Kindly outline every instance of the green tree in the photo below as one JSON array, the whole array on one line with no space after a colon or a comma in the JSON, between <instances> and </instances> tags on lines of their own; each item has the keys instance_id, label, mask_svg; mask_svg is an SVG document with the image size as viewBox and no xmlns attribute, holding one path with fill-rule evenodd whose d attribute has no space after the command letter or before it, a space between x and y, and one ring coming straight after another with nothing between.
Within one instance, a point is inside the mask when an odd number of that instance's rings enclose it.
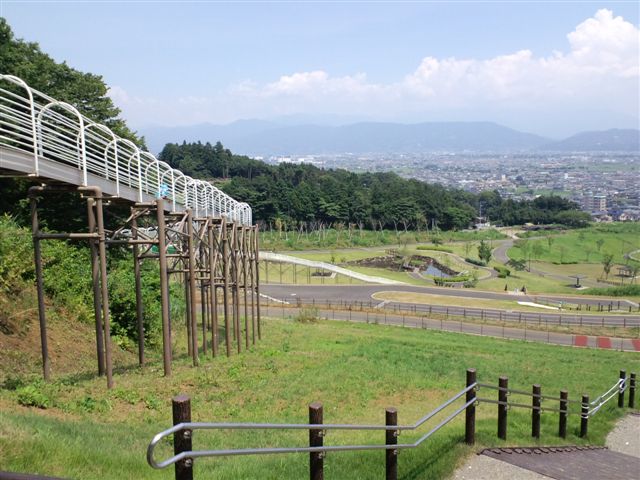
<instances>
[{"instance_id":1,"label":"green tree","mask_svg":"<svg viewBox=\"0 0 640 480\"><path fill-rule=\"evenodd\" d=\"M526 268L526 264L524 260L522 259L511 259L506 263L510 266L519 271L521 271L525 269Z\"/></svg>"},{"instance_id":2,"label":"green tree","mask_svg":"<svg viewBox=\"0 0 640 480\"><path fill-rule=\"evenodd\" d=\"M596 244L598 252L600 252L601 249L605 242L606 241L602 238L599 238L596 242Z\"/></svg>"},{"instance_id":3,"label":"green tree","mask_svg":"<svg viewBox=\"0 0 640 480\"><path fill-rule=\"evenodd\" d=\"M602 257L602 261L601 262L603 266L603 271L605 278L608 278L608 276L613 265L613 258L614 258L613 254L609 253L604 253Z\"/></svg>"},{"instance_id":4,"label":"green tree","mask_svg":"<svg viewBox=\"0 0 640 480\"><path fill-rule=\"evenodd\" d=\"M539 259L543 252L543 248L542 244L538 241L534 242L532 247L532 251L534 258Z\"/></svg>"},{"instance_id":5,"label":"green tree","mask_svg":"<svg viewBox=\"0 0 640 480\"><path fill-rule=\"evenodd\" d=\"M483 240L481 240L479 245L478 248L478 257L487 264L491 259L492 254L491 247Z\"/></svg>"}]
</instances>

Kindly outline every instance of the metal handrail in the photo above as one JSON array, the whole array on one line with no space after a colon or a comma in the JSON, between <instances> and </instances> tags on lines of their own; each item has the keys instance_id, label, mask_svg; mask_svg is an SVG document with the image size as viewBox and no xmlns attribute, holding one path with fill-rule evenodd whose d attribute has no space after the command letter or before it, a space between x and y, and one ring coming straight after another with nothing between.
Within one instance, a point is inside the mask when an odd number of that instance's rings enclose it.
<instances>
[{"instance_id":1,"label":"metal handrail","mask_svg":"<svg viewBox=\"0 0 640 480\"><path fill-rule=\"evenodd\" d=\"M404 425L364 425L342 424L287 424L265 423L216 423L196 422L180 423L154 436L147 449L147 461L152 468L161 469L187 458L229 456L263 454L300 453L375 450L394 450L415 448L469 407L478 401L475 396L444 419L413 443L398 444L321 446L322 447L293 447L259 448L212 450L205 450L182 452L160 462L156 461L154 457L154 449L161 440L170 435L183 430L213 430L228 429L245 430L249 429L288 430L335 430L368 431L374 430L381 431L411 431L418 428L464 395L471 391L475 392L478 382L474 382L439 406L412 424Z\"/></svg>"},{"instance_id":2,"label":"metal handrail","mask_svg":"<svg viewBox=\"0 0 640 480\"><path fill-rule=\"evenodd\" d=\"M628 383L626 379L621 378L606 392L598 397L593 401L589 403L589 407L594 407L589 409L588 415L589 417L593 416L607 403L614 397L619 394L624 393L628 387Z\"/></svg>"},{"instance_id":3,"label":"metal handrail","mask_svg":"<svg viewBox=\"0 0 640 480\"><path fill-rule=\"evenodd\" d=\"M192 208L196 216L215 214L245 225L251 225L252 219L251 207L245 203L236 201L209 183L193 179L157 160L152 154L143 151L130 141L119 137L109 128L82 115L74 106L51 97L30 87L24 80L12 75L0 74L0 82L7 82L19 88L22 95L11 89L0 87L0 146L30 154L33 163L30 174L35 177L41 176L41 159L76 167L82 174L81 186L87 186L88 173L115 183L116 196L120 196L120 186L125 185L137 191L137 200L142 201L143 195L157 196L162 195L171 200L172 207Z\"/></svg>"},{"instance_id":4,"label":"metal handrail","mask_svg":"<svg viewBox=\"0 0 640 480\"><path fill-rule=\"evenodd\" d=\"M482 383L477 383L478 389L485 388L520 395L524 395L540 399L540 401L547 400L552 400L575 404L579 404L584 408L589 407L588 413L579 413L582 418L588 418L593 416L607 403L618 394L623 393L627 390L629 385L626 378L621 378L611 387L605 392L592 401L587 403L577 400L566 399L529 392ZM551 412L570 413L567 411L550 407L536 406L511 402L506 402L483 398L478 398L478 403L488 403L511 407L531 409L542 412L547 411Z\"/></svg>"}]
</instances>

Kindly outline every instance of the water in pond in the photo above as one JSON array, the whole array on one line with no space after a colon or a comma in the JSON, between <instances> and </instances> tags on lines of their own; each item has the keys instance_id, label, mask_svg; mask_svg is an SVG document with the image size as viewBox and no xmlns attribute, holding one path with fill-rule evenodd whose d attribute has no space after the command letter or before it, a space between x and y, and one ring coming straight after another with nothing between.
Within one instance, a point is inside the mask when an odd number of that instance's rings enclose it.
<instances>
[{"instance_id":1,"label":"water in pond","mask_svg":"<svg viewBox=\"0 0 640 480\"><path fill-rule=\"evenodd\" d=\"M433 265L428 265L426 269L421 273L428 275L430 275L438 277L450 278L452 276L442 271L438 268Z\"/></svg>"}]
</instances>

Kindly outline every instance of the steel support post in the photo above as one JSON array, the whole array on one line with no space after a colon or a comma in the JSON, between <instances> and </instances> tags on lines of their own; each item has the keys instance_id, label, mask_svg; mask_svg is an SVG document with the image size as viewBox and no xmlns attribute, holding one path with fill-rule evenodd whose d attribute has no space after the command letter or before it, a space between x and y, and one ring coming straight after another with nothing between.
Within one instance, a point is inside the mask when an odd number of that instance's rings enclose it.
<instances>
[{"instance_id":1,"label":"steel support post","mask_svg":"<svg viewBox=\"0 0 640 480\"><path fill-rule=\"evenodd\" d=\"M166 252L166 228L164 212L164 200L160 198L156 200L158 253L160 268L161 309L162 313L163 351L163 356L164 376L171 376L171 345L170 322L169 295L169 279Z\"/></svg>"},{"instance_id":2,"label":"steel support post","mask_svg":"<svg viewBox=\"0 0 640 480\"><path fill-rule=\"evenodd\" d=\"M255 229L255 238L254 236L255 244L255 254L254 252L255 260L255 280L256 302L257 323L258 339L261 340L261 330L260 293L259 265L259 228L256 224Z\"/></svg>"},{"instance_id":3,"label":"steel support post","mask_svg":"<svg viewBox=\"0 0 640 480\"><path fill-rule=\"evenodd\" d=\"M256 333L257 327L256 323L255 300L255 285L256 287L255 277L256 273L254 260L255 256L255 227L250 227L249 247L250 255L249 262L251 285L251 304L252 338L252 342L255 346L256 340Z\"/></svg>"},{"instance_id":4,"label":"steel support post","mask_svg":"<svg viewBox=\"0 0 640 480\"><path fill-rule=\"evenodd\" d=\"M218 329L217 306L217 288L215 282L215 276L216 262L218 253L215 246L214 237L214 225L211 221L207 230L207 239L209 247L209 274L210 288L209 297L211 316L211 331L212 353L215 358L218 354Z\"/></svg>"},{"instance_id":5,"label":"steel support post","mask_svg":"<svg viewBox=\"0 0 640 480\"><path fill-rule=\"evenodd\" d=\"M98 248L94 239L90 239L89 242L91 257L92 280L94 312L96 339L96 346L98 366L98 375L101 376L105 375L104 342L101 301L100 278L100 270L98 252ZM95 202L93 198L87 198L88 227L89 233L95 233L96 229Z\"/></svg>"},{"instance_id":6,"label":"steel support post","mask_svg":"<svg viewBox=\"0 0 640 480\"><path fill-rule=\"evenodd\" d=\"M239 298L239 286L240 282L239 267L240 263L239 254L239 236L240 228L234 221L233 226L233 291L233 311L234 323L235 337L237 344L237 350L240 354L242 350L242 335L240 319Z\"/></svg>"},{"instance_id":7,"label":"steel support post","mask_svg":"<svg viewBox=\"0 0 640 480\"><path fill-rule=\"evenodd\" d=\"M244 298L244 314L245 336L245 348L248 349L250 344L250 337L248 305L248 294L247 290L248 286L248 250L247 245L248 227L242 227L242 240L241 244L242 250L243 292Z\"/></svg>"},{"instance_id":8,"label":"steel support post","mask_svg":"<svg viewBox=\"0 0 640 480\"><path fill-rule=\"evenodd\" d=\"M143 302L141 288L141 284L139 252L139 247L137 243L134 243L132 247L134 266L135 291L136 301L136 314L138 338L138 349L139 365L141 366L145 364L144 345L144 321ZM134 209L132 207L132 213L131 228L133 240L137 240L137 220Z\"/></svg>"},{"instance_id":9,"label":"steel support post","mask_svg":"<svg viewBox=\"0 0 640 480\"><path fill-rule=\"evenodd\" d=\"M195 262L195 244L193 222L193 215L190 209L187 212L187 236L188 258L189 296L190 297L191 331L192 351L193 365L197 366L199 362L198 354L197 314L196 301L196 280L195 271L196 267Z\"/></svg>"},{"instance_id":10,"label":"steel support post","mask_svg":"<svg viewBox=\"0 0 640 480\"><path fill-rule=\"evenodd\" d=\"M102 312L104 327L105 358L106 366L107 386L109 389L113 387L112 368L112 355L110 331L110 319L108 289L108 284L106 250L106 242L104 226L103 209L102 192L98 187L90 189L95 193L96 221L97 231L99 238L98 242L99 251L102 303Z\"/></svg>"},{"instance_id":11,"label":"steel support post","mask_svg":"<svg viewBox=\"0 0 640 480\"><path fill-rule=\"evenodd\" d=\"M45 381L50 381L50 360L48 351L47 332L47 327L45 307L43 282L42 261L39 235L39 224L37 210L37 199L30 195L30 203L34 251L34 255L36 279L36 285L38 301L38 308L41 346L43 373Z\"/></svg>"},{"instance_id":12,"label":"steel support post","mask_svg":"<svg viewBox=\"0 0 640 480\"><path fill-rule=\"evenodd\" d=\"M225 334L226 350L227 356L231 356L231 337L229 317L229 246L228 229L225 221L224 220L221 227L222 229L222 237L223 253L222 257L223 261L223 304L225 320Z\"/></svg>"},{"instance_id":13,"label":"steel support post","mask_svg":"<svg viewBox=\"0 0 640 480\"><path fill-rule=\"evenodd\" d=\"M191 303L190 288L188 270L188 264L183 270L183 275L185 298L185 322L187 334L187 352L188 356L192 356L193 344L192 338L191 323Z\"/></svg>"}]
</instances>

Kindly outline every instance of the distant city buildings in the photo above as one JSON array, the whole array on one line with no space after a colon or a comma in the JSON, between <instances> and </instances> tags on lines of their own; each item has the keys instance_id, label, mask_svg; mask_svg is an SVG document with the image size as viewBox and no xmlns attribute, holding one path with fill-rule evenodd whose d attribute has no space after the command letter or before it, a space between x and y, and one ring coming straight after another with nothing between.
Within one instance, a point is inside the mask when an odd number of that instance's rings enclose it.
<instances>
[{"instance_id":1,"label":"distant city buildings","mask_svg":"<svg viewBox=\"0 0 640 480\"><path fill-rule=\"evenodd\" d=\"M407 178L414 178L431 183L436 183L476 193L489 190L498 191L502 198L515 200L532 199L541 195L560 195L577 203L583 210L592 214L595 220L640 221L640 152L633 154L619 153L567 154L529 153L511 154L470 152L466 153L440 152L417 154L395 154L373 153L369 154L309 155L271 157L266 160L272 163L309 163L324 168L342 168L357 172L391 171Z\"/></svg>"}]
</instances>

